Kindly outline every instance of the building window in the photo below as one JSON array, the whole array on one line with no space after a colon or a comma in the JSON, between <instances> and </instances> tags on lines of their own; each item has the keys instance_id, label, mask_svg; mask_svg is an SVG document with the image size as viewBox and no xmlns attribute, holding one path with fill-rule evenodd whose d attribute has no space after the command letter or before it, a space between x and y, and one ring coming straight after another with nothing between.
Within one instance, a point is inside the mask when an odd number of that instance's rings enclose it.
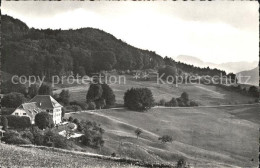
<instances>
[{"instance_id":1,"label":"building window","mask_svg":"<svg viewBox=\"0 0 260 168\"><path fill-rule=\"evenodd\" d=\"M23 115L26 115L26 113L23 113Z\"/></svg>"},{"instance_id":2,"label":"building window","mask_svg":"<svg viewBox=\"0 0 260 168\"><path fill-rule=\"evenodd\" d=\"M15 113L15 115L18 115L18 113Z\"/></svg>"},{"instance_id":3,"label":"building window","mask_svg":"<svg viewBox=\"0 0 260 168\"><path fill-rule=\"evenodd\" d=\"M48 108L46 111L47 112L49 112Z\"/></svg>"}]
</instances>

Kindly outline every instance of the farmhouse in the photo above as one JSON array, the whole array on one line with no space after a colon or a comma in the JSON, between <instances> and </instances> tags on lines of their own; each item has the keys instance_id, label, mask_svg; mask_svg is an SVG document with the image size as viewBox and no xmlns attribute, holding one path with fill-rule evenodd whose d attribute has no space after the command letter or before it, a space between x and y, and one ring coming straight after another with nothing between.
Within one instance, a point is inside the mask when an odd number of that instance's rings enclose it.
<instances>
[{"instance_id":1,"label":"farmhouse","mask_svg":"<svg viewBox=\"0 0 260 168\"><path fill-rule=\"evenodd\" d=\"M35 116L38 113L42 111L37 105L36 102L32 102L30 103L24 103L19 106L12 114L12 115L21 116L25 116L30 118L31 124L34 124Z\"/></svg>"},{"instance_id":2,"label":"farmhouse","mask_svg":"<svg viewBox=\"0 0 260 168\"><path fill-rule=\"evenodd\" d=\"M53 120L54 124L62 123L61 122L62 112L62 108L63 106L59 104L56 100L49 95L38 95L29 101L32 103L32 102L36 102L36 105L41 109L46 112L48 112L51 116Z\"/></svg>"}]
</instances>

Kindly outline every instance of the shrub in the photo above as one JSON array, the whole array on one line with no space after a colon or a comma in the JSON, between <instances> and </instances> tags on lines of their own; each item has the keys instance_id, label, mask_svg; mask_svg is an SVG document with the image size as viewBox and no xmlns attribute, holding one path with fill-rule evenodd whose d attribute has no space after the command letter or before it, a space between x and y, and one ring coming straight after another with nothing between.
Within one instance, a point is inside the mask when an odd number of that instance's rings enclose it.
<instances>
[{"instance_id":1,"label":"shrub","mask_svg":"<svg viewBox=\"0 0 260 168\"><path fill-rule=\"evenodd\" d=\"M37 114L36 113L35 120L35 125L39 127L41 129L46 129L47 127L51 127L51 126L53 122L52 118L50 116L47 112L41 112Z\"/></svg>"},{"instance_id":2,"label":"shrub","mask_svg":"<svg viewBox=\"0 0 260 168\"><path fill-rule=\"evenodd\" d=\"M115 93L114 95L112 88L111 90L110 86L105 83L104 83L100 86L102 86L102 90L103 90L101 98L103 98L105 101L105 107L108 108L114 105L116 100L115 99Z\"/></svg>"},{"instance_id":3,"label":"shrub","mask_svg":"<svg viewBox=\"0 0 260 168\"><path fill-rule=\"evenodd\" d=\"M111 155L111 157L116 157L116 153L114 151Z\"/></svg>"},{"instance_id":4,"label":"shrub","mask_svg":"<svg viewBox=\"0 0 260 168\"><path fill-rule=\"evenodd\" d=\"M189 100L184 102L183 102L185 107L189 107L190 105L190 101Z\"/></svg>"},{"instance_id":5,"label":"shrub","mask_svg":"<svg viewBox=\"0 0 260 168\"><path fill-rule=\"evenodd\" d=\"M166 100L165 99L161 99L159 102L160 107L161 106L165 106L166 104Z\"/></svg>"},{"instance_id":6,"label":"shrub","mask_svg":"<svg viewBox=\"0 0 260 168\"><path fill-rule=\"evenodd\" d=\"M60 135L49 130L45 133L44 138L44 145L47 146L53 146L53 147L66 149L68 146L68 142L66 138Z\"/></svg>"},{"instance_id":7,"label":"shrub","mask_svg":"<svg viewBox=\"0 0 260 168\"><path fill-rule=\"evenodd\" d=\"M95 148L101 148L104 144L105 143L103 139L103 135L104 131L101 127L94 122L86 121L82 121L80 124L83 129L84 134L81 138L83 146L84 145Z\"/></svg>"},{"instance_id":8,"label":"shrub","mask_svg":"<svg viewBox=\"0 0 260 168\"><path fill-rule=\"evenodd\" d=\"M105 143L101 134L99 134L95 135L92 139L92 146L98 148L100 148L104 146L104 142Z\"/></svg>"},{"instance_id":9,"label":"shrub","mask_svg":"<svg viewBox=\"0 0 260 168\"><path fill-rule=\"evenodd\" d=\"M91 84L88 91L87 96L86 95L87 102L95 102L97 108L103 108L108 107L106 108L113 106L115 103L115 96L112 89L105 83L101 84L97 83L93 84Z\"/></svg>"},{"instance_id":10,"label":"shrub","mask_svg":"<svg viewBox=\"0 0 260 168\"><path fill-rule=\"evenodd\" d=\"M178 104L180 107L184 107L185 105L182 99L183 98L178 98L176 99L178 103Z\"/></svg>"},{"instance_id":11,"label":"shrub","mask_svg":"<svg viewBox=\"0 0 260 168\"><path fill-rule=\"evenodd\" d=\"M257 87L255 86L251 86L248 91L248 94L251 96L255 97L259 97L259 91Z\"/></svg>"},{"instance_id":12,"label":"shrub","mask_svg":"<svg viewBox=\"0 0 260 168\"><path fill-rule=\"evenodd\" d=\"M88 104L76 101L72 101L74 102L70 102L70 105L75 105L80 106L82 110L87 110L88 108Z\"/></svg>"},{"instance_id":13,"label":"shrub","mask_svg":"<svg viewBox=\"0 0 260 168\"><path fill-rule=\"evenodd\" d=\"M84 128L83 127L81 123L80 122L77 126L77 130L80 132L82 132Z\"/></svg>"},{"instance_id":14,"label":"shrub","mask_svg":"<svg viewBox=\"0 0 260 168\"><path fill-rule=\"evenodd\" d=\"M188 93L184 92L181 94L181 97L184 103L187 103L185 102L189 101L189 97Z\"/></svg>"},{"instance_id":15,"label":"shrub","mask_svg":"<svg viewBox=\"0 0 260 168\"><path fill-rule=\"evenodd\" d=\"M8 130L8 131L4 133L4 137L2 138L3 141L3 138L6 139L11 139L9 138L20 136L20 134L16 131L12 130Z\"/></svg>"},{"instance_id":16,"label":"shrub","mask_svg":"<svg viewBox=\"0 0 260 168\"><path fill-rule=\"evenodd\" d=\"M61 116L62 114L62 118L64 118L66 111L66 110L63 106L61 110L62 110Z\"/></svg>"},{"instance_id":17,"label":"shrub","mask_svg":"<svg viewBox=\"0 0 260 168\"><path fill-rule=\"evenodd\" d=\"M135 131L135 133L137 137L138 140L138 137L142 134L142 130L139 128L138 127Z\"/></svg>"},{"instance_id":18,"label":"shrub","mask_svg":"<svg viewBox=\"0 0 260 168\"><path fill-rule=\"evenodd\" d=\"M34 144L34 136L31 131L24 131L20 133L20 134L23 139L27 139L28 140L32 143Z\"/></svg>"},{"instance_id":19,"label":"shrub","mask_svg":"<svg viewBox=\"0 0 260 168\"><path fill-rule=\"evenodd\" d=\"M105 99L101 98L95 101L96 107L98 109L102 109L106 106L106 102Z\"/></svg>"},{"instance_id":20,"label":"shrub","mask_svg":"<svg viewBox=\"0 0 260 168\"><path fill-rule=\"evenodd\" d=\"M168 135L163 135L163 136L158 138L158 140L159 140L163 143L172 142L173 140L174 139L170 136Z\"/></svg>"},{"instance_id":21,"label":"shrub","mask_svg":"<svg viewBox=\"0 0 260 168\"><path fill-rule=\"evenodd\" d=\"M15 108L1 108L0 116L1 115L11 115L15 110Z\"/></svg>"},{"instance_id":22,"label":"shrub","mask_svg":"<svg viewBox=\"0 0 260 168\"><path fill-rule=\"evenodd\" d=\"M198 106L198 103L194 101L190 101L190 106Z\"/></svg>"},{"instance_id":23,"label":"shrub","mask_svg":"<svg viewBox=\"0 0 260 168\"><path fill-rule=\"evenodd\" d=\"M93 102L89 102L88 105L88 109L91 110L95 110L96 108L96 104Z\"/></svg>"},{"instance_id":24,"label":"shrub","mask_svg":"<svg viewBox=\"0 0 260 168\"><path fill-rule=\"evenodd\" d=\"M4 141L9 144L16 144L18 145L23 144L31 144L31 143L28 139L24 139L21 137L13 137Z\"/></svg>"},{"instance_id":25,"label":"shrub","mask_svg":"<svg viewBox=\"0 0 260 168\"><path fill-rule=\"evenodd\" d=\"M73 121L73 123L78 124L79 124L79 121L76 117Z\"/></svg>"},{"instance_id":26,"label":"shrub","mask_svg":"<svg viewBox=\"0 0 260 168\"><path fill-rule=\"evenodd\" d=\"M1 101L1 105L4 107L11 108L16 108L22 104L26 100L23 94L15 92L14 92L7 94L3 97Z\"/></svg>"},{"instance_id":27,"label":"shrub","mask_svg":"<svg viewBox=\"0 0 260 168\"><path fill-rule=\"evenodd\" d=\"M33 142L34 140L34 144L39 145L43 145L44 139L44 132L41 130L36 126L32 127L31 131L33 135L34 139Z\"/></svg>"},{"instance_id":28,"label":"shrub","mask_svg":"<svg viewBox=\"0 0 260 168\"><path fill-rule=\"evenodd\" d=\"M70 106L66 106L66 112L71 112L82 111L81 107L77 105L72 105Z\"/></svg>"},{"instance_id":29,"label":"shrub","mask_svg":"<svg viewBox=\"0 0 260 168\"><path fill-rule=\"evenodd\" d=\"M31 142L27 139L23 139L17 131L9 131L5 133L3 138L1 140L8 144L19 144L17 145L22 144L30 144Z\"/></svg>"},{"instance_id":30,"label":"shrub","mask_svg":"<svg viewBox=\"0 0 260 168\"><path fill-rule=\"evenodd\" d=\"M174 98L172 98L167 104L167 106L174 107L178 106L178 103L176 99Z\"/></svg>"},{"instance_id":31,"label":"shrub","mask_svg":"<svg viewBox=\"0 0 260 168\"><path fill-rule=\"evenodd\" d=\"M4 116L2 116L1 119L1 125L3 126L3 130L7 130L8 126L8 121L6 117Z\"/></svg>"},{"instance_id":32,"label":"shrub","mask_svg":"<svg viewBox=\"0 0 260 168\"><path fill-rule=\"evenodd\" d=\"M102 86L98 83L99 84L94 83L96 84L91 84L88 91L86 96L87 102L91 102L97 100L101 98L103 91Z\"/></svg>"},{"instance_id":33,"label":"shrub","mask_svg":"<svg viewBox=\"0 0 260 168\"><path fill-rule=\"evenodd\" d=\"M186 166L187 164L185 159L184 158L180 158L177 163L177 168L186 168Z\"/></svg>"},{"instance_id":34,"label":"shrub","mask_svg":"<svg viewBox=\"0 0 260 168\"><path fill-rule=\"evenodd\" d=\"M144 111L150 109L154 104L154 99L151 90L147 88L132 88L129 90L127 90L124 96L124 105L131 110L140 111Z\"/></svg>"},{"instance_id":35,"label":"shrub","mask_svg":"<svg viewBox=\"0 0 260 168\"><path fill-rule=\"evenodd\" d=\"M73 117L71 115L68 120L69 122L73 122Z\"/></svg>"},{"instance_id":36,"label":"shrub","mask_svg":"<svg viewBox=\"0 0 260 168\"><path fill-rule=\"evenodd\" d=\"M26 116L19 116L10 115L6 116L6 117L8 121L8 126L16 129L22 129L29 128L31 125L30 118Z\"/></svg>"},{"instance_id":37,"label":"shrub","mask_svg":"<svg viewBox=\"0 0 260 168\"><path fill-rule=\"evenodd\" d=\"M64 89L60 92L59 97L60 103L61 101L64 105L68 105L70 100L70 97L69 90L66 90Z\"/></svg>"}]
</instances>

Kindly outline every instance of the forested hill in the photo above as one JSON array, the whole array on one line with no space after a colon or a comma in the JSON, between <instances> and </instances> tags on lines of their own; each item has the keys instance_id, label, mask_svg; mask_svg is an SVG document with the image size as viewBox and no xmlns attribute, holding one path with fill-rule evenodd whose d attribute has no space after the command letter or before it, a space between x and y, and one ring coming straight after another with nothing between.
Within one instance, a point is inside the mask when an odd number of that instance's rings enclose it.
<instances>
[{"instance_id":1,"label":"forested hill","mask_svg":"<svg viewBox=\"0 0 260 168\"><path fill-rule=\"evenodd\" d=\"M27 75L31 74L38 75L49 75L66 73L72 71L76 73L85 73L95 72L101 70L120 69L124 70L129 69L141 69L154 68L165 64L162 57L151 51L138 49L129 45L121 40L116 38L112 35L101 30L90 28L85 28L74 30L48 30L29 29L24 22L6 15L2 15L2 42L3 46L2 55L2 70L10 73L19 75L23 74Z\"/></svg>"},{"instance_id":2,"label":"forested hill","mask_svg":"<svg viewBox=\"0 0 260 168\"><path fill-rule=\"evenodd\" d=\"M6 15L3 15L1 19L2 31L2 66L1 70L10 74L25 75L36 75L49 77L52 75L64 75L72 73L83 75L102 70L109 70L113 69L122 70L157 68L164 65L170 65L175 66L185 72L201 74L218 74L222 71L216 69L212 70L207 68L200 68L175 61L166 57L164 58L151 51L139 49L129 45L121 40L116 38L112 35L101 30L92 28L83 28L75 30L54 30L48 29L42 30L30 28L23 22Z\"/></svg>"}]
</instances>

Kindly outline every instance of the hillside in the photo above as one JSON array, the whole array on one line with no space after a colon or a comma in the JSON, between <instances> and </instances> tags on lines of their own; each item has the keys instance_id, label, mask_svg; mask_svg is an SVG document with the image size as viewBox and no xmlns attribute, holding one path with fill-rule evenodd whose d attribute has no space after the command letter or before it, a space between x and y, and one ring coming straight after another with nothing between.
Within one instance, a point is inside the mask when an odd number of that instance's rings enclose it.
<instances>
[{"instance_id":1,"label":"hillside","mask_svg":"<svg viewBox=\"0 0 260 168\"><path fill-rule=\"evenodd\" d=\"M83 154L79 154L70 152L66 152L46 150L43 150L35 148L26 148L15 146L3 144L0 143L0 152L1 156L0 159L0 163L1 167L69 167L67 168L76 167L82 167L89 168L98 167L96 168L104 167L108 167L108 165L112 167L118 168L125 167L139 167L127 164L113 161L84 156Z\"/></svg>"},{"instance_id":2,"label":"hillside","mask_svg":"<svg viewBox=\"0 0 260 168\"><path fill-rule=\"evenodd\" d=\"M155 101L158 102L162 99L169 101L172 97L177 98L185 91L188 93L191 100L195 100L197 102L202 106L210 106L230 104L246 104L249 102L254 102L255 98L243 95L239 93L231 91L228 91L217 86L206 85L200 84L179 84L178 86L169 84L157 84L157 80L146 81L142 81L134 79L131 75L126 75L126 81L124 84L123 81L120 84L119 82L109 85L113 90L116 96L116 103L123 105L123 99L125 91L133 87L139 87L148 88L152 91ZM89 85L83 85L69 86L64 87L64 85L56 85L55 89L58 89L53 93L59 93L63 89L68 89L70 93L71 97L70 96L71 101L77 100L75 101L85 102L88 89Z\"/></svg>"},{"instance_id":3,"label":"hillside","mask_svg":"<svg viewBox=\"0 0 260 168\"><path fill-rule=\"evenodd\" d=\"M85 28L74 30L41 30L29 28L22 21L3 14L2 19L2 42L3 46L2 55L2 68L1 70L12 74L25 75L46 75L47 77L51 75L60 75L72 72L82 74L94 72L101 70L122 69L140 69L155 68L164 64L163 58L154 52L146 50L142 50L131 46L110 34L98 29L89 28Z\"/></svg>"},{"instance_id":4,"label":"hillside","mask_svg":"<svg viewBox=\"0 0 260 168\"><path fill-rule=\"evenodd\" d=\"M237 75L246 76L250 77L249 81L245 81L248 79L246 78L241 78L241 81L238 81L238 83L243 83L247 82L247 84L256 85L254 86L259 86L259 67L256 67L256 68L246 71L242 71L236 74Z\"/></svg>"},{"instance_id":5,"label":"hillside","mask_svg":"<svg viewBox=\"0 0 260 168\"><path fill-rule=\"evenodd\" d=\"M102 124L106 129L104 136L105 141L105 145L100 153L108 154L114 152L123 157L130 157L136 159L140 159L149 162L153 161L160 162L175 162L181 157L185 157L192 166L201 168L205 167L257 167L258 147L257 141L258 137L258 125L252 122L247 121L236 117L235 114L246 109L250 109L251 107L224 107L222 108L176 108L172 109L168 108L155 108L145 113L135 112L124 109L111 109L99 111L75 113L66 114L66 117L72 116L81 120L87 119ZM158 137L166 134L173 136L174 141L172 143L164 144L158 141ZM144 131L137 140L134 130L138 127ZM256 106L251 111L260 108Z\"/></svg>"},{"instance_id":6,"label":"hillside","mask_svg":"<svg viewBox=\"0 0 260 168\"><path fill-rule=\"evenodd\" d=\"M243 71L251 70L253 68L251 67L256 67L258 64L258 62L243 62L245 61L239 62L229 62L218 64L209 62L205 62L196 57L192 56L182 55L180 55L176 57L175 60L178 61L196 66L203 68L208 67L208 66L211 68L216 68L224 70L228 73L230 72L237 73Z\"/></svg>"},{"instance_id":7,"label":"hillside","mask_svg":"<svg viewBox=\"0 0 260 168\"><path fill-rule=\"evenodd\" d=\"M153 69L166 65L176 66L178 69L188 73L194 73L202 75L206 74L211 75L218 75L221 73L226 74L223 70L204 69L171 60L166 57L164 58L152 51L139 49L130 45L125 42L102 30L91 28L84 28L73 30L53 30L49 29L41 30L32 28L28 28L26 24L19 20L3 14L2 19L2 64L1 70L10 74L23 75L28 75L45 76L49 79L54 75L63 75L78 74L82 76L103 70L108 71L113 69L120 70Z\"/></svg>"}]
</instances>

